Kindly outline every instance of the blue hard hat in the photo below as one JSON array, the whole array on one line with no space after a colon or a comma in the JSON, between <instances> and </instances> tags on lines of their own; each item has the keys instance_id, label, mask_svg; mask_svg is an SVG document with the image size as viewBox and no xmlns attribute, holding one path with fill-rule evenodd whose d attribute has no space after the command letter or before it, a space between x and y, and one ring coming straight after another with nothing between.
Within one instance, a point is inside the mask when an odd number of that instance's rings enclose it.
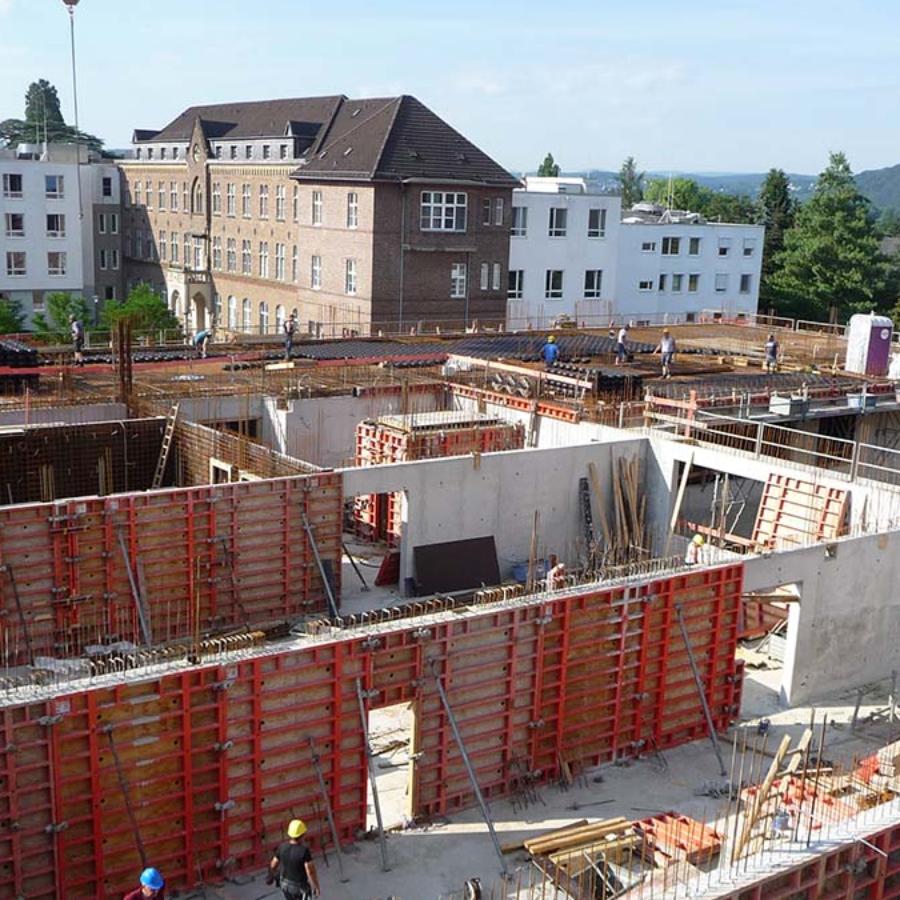
<instances>
[{"instance_id":1,"label":"blue hard hat","mask_svg":"<svg viewBox=\"0 0 900 900\"><path fill-rule=\"evenodd\" d=\"M141 873L140 880L141 885L151 888L153 890L161 890L164 886L164 880L160 872L156 868L148 867Z\"/></svg>"}]
</instances>

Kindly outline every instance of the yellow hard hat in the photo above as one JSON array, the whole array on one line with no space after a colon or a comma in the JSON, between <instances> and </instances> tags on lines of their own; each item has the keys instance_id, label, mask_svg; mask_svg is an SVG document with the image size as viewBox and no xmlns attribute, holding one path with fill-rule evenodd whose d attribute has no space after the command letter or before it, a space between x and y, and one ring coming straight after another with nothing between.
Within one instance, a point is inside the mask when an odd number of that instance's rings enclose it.
<instances>
[{"instance_id":1,"label":"yellow hard hat","mask_svg":"<svg viewBox=\"0 0 900 900\"><path fill-rule=\"evenodd\" d=\"M295 819L290 822L287 831L288 838L295 839L302 837L307 831L307 827L303 821L299 819Z\"/></svg>"},{"instance_id":2,"label":"yellow hard hat","mask_svg":"<svg viewBox=\"0 0 900 900\"><path fill-rule=\"evenodd\" d=\"M693 543L699 545L704 545L705 541L704 537L700 534L696 534L693 538Z\"/></svg>"},{"instance_id":3,"label":"yellow hard hat","mask_svg":"<svg viewBox=\"0 0 900 900\"><path fill-rule=\"evenodd\" d=\"M555 341L555 336L551 334L552 335L549 335L547 339L549 343L554 343Z\"/></svg>"}]
</instances>

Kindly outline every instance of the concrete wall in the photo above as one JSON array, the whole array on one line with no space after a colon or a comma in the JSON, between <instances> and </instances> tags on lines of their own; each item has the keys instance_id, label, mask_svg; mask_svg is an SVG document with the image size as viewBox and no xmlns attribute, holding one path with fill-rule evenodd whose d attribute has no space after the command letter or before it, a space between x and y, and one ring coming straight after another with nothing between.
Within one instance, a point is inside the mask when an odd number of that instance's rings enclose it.
<instances>
[{"instance_id":1,"label":"concrete wall","mask_svg":"<svg viewBox=\"0 0 900 900\"><path fill-rule=\"evenodd\" d=\"M33 408L29 410L20 409L0 411L0 426L13 426L29 424L79 424L93 422L122 420L129 417L125 404L115 403L96 404Z\"/></svg>"}]
</instances>

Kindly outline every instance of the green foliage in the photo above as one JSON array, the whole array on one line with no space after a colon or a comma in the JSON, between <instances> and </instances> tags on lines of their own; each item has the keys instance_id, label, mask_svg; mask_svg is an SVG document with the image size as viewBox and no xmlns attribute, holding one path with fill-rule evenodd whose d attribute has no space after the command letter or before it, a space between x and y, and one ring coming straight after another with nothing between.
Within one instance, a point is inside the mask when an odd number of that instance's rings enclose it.
<instances>
[{"instance_id":1,"label":"green foliage","mask_svg":"<svg viewBox=\"0 0 900 900\"><path fill-rule=\"evenodd\" d=\"M25 119L6 119L0 123L0 142L12 146L21 143L41 143L45 138L49 142L73 143L77 141L98 152L102 149L103 141L95 136L78 130L66 124L63 116L57 91L54 86L44 79L30 84L25 97Z\"/></svg>"},{"instance_id":2,"label":"green foliage","mask_svg":"<svg viewBox=\"0 0 900 900\"><path fill-rule=\"evenodd\" d=\"M622 210L627 210L644 198L643 188L644 172L638 172L634 158L630 155L624 161L617 175L622 201Z\"/></svg>"},{"instance_id":3,"label":"green foliage","mask_svg":"<svg viewBox=\"0 0 900 900\"><path fill-rule=\"evenodd\" d=\"M48 341L68 341L71 335L69 318L72 314L85 325L89 322L88 304L83 297L64 292L55 292L47 295L45 299L46 307L46 313L38 313L33 318L33 327L39 337Z\"/></svg>"},{"instance_id":4,"label":"green foliage","mask_svg":"<svg viewBox=\"0 0 900 900\"><path fill-rule=\"evenodd\" d=\"M548 152L546 156L538 169L537 174L540 177L558 177L560 173L560 166L555 162L552 154Z\"/></svg>"},{"instance_id":5,"label":"green foliage","mask_svg":"<svg viewBox=\"0 0 900 900\"><path fill-rule=\"evenodd\" d=\"M888 167L859 173L856 177L856 183L860 190L876 208L883 210L900 210L900 164Z\"/></svg>"},{"instance_id":6,"label":"green foliage","mask_svg":"<svg viewBox=\"0 0 900 900\"><path fill-rule=\"evenodd\" d=\"M760 293L760 309L767 309L776 301L776 295L769 281L776 269L775 259L784 248L785 236L794 224L797 209L797 205L790 193L790 180L783 170L774 168L769 171L761 188L759 197L763 215L763 223L766 229L764 239Z\"/></svg>"},{"instance_id":7,"label":"green foliage","mask_svg":"<svg viewBox=\"0 0 900 900\"><path fill-rule=\"evenodd\" d=\"M819 320L846 320L852 313L887 310L896 299L896 281L888 263L879 250L879 241L870 213L869 202L859 191L844 153L831 153L828 166L820 175L812 198L797 211L794 227L785 233L784 248L773 260L774 270L769 281L779 314Z\"/></svg>"},{"instance_id":8,"label":"green foliage","mask_svg":"<svg viewBox=\"0 0 900 900\"><path fill-rule=\"evenodd\" d=\"M0 298L0 334L15 334L24 331L24 316L21 310L21 304L17 301L5 298Z\"/></svg>"},{"instance_id":9,"label":"green foliage","mask_svg":"<svg viewBox=\"0 0 900 900\"><path fill-rule=\"evenodd\" d=\"M178 319L171 311L165 301L145 283L141 283L131 290L126 300L120 303L108 302L103 308L101 321L104 328L112 329L119 320L130 320L133 331L176 330L181 326Z\"/></svg>"},{"instance_id":10,"label":"green foliage","mask_svg":"<svg viewBox=\"0 0 900 900\"><path fill-rule=\"evenodd\" d=\"M644 188L644 200L662 205L668 208L698 213L708 219L737 223L755 223L760 216L758 206L750 197L718 192L702 186L692 179L683 177L669 179L650 179Z\"/></svg>"},{"instance_id":11,"label":"green foliage","mask_svg":"<svg viewBox=\"0 0 900 900\"><path fill-rule=\"evenodd\" d=\"M877 221L877 228L880 234L885 237L900 237L900 210L896 209L886 209L880 214Z\"/></svg>"}]
</instances>

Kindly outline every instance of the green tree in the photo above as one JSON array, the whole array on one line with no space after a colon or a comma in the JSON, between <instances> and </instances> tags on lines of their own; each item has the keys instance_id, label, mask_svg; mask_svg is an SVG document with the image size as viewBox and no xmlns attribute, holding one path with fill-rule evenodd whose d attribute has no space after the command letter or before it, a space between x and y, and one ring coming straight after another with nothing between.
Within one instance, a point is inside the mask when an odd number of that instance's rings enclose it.
<instances>
[{"instance_id":1,"label":"green tree","mask_svg":"<svg viewBox=\"0 0 900 900\"><path fill-rule=\"evenodd\" d=\"M129 320L134 331L177 330L180 324L177 318L171 311L165 301L145 283L141 283L132 289L125 300L121 303L111 302L104 306L101 317L104 328L111 329L119 320Z\"/></svg>"},{"instance_id":2,"label":"green tree","mask_svg":"<svg viewBox=\"0 0 900 900\"><path fill-rule=\"evenodd\" d=\"M24 331L24 316L21 310L21 304L17 301L5 298L0 298L0 334L15 334Z\"/></svg>"},{"instance_id":3,"label":"green tree","mask_svg":"<svg viewBox=\"0 0 900 900\"><path fill-rule=\"evenodd\" d=\"M45 299L46 305L46 313L37 313L33 318L33 324L36 334L43 339L49 341L67 341L70 337L70 316L74 315L78 319L84 324L89 322L88 306L83 297L66 292L55 292L47 295Z\"/></svg>"},{"instance_id":4,"label":"green tree","mask_svg":"<svg viewBox=\"0 0 900 900\"><path fill-rule=\"evenodd\" d=\"M785 233L784 248L773 260L774 270L769 280L779 313L806 318L835 321L844 320L853 313L888 309L896 299L894 281L888 262L880 252L878 238L870 212L869 202L857 189L848 160L843 153L831 153L827 167L818 178L812 197L797 210L794 227Z\"/></svg>"},{"instance_id":5,"label":"green tree","mask_svg":"<svg viewBox=\"0 0 900 900\"><path fill-rule=\"evenodd\" d=\"M624 161L617 175L622 201L622 210L627 210L644 198L643 185L645 173L638 172L634 158L630 155Z\"/></svg>"},{"instance_id":6,"label":"green tree","mask_svg":"<svg viewBox=\"0 0 900 900\"><path fill-rule=\"evenodd\" d=\"M900 210L891 208L882 210L877 221L877 227L881 235L888 237L900 237Z\"/></svg>"},{"instance_id":7,"label":"green tree","mask_svg":"<svg viewBox=\"0 0 900 900\"><path fill-rule=\"evenodd\" d=\"M671 209L691 211L699 214L710 220L739 223L755 223L759 217L758 205L750 198L744 195L735 195L715 191L700 185L692 179L681 176L669 179L651 179L644 188L644 199Z\"/></svg>"},{"instance_id":8,"label":"green tree","mask_svg":"<svg viewBox=\"0 0 900 900\"><path fill-rule=\"evenodd\" d=\"M543 161L538 169L537 174L540 177L558 177L560 173L560 166L555 162L552 154L548 152Z\"/></svg>"},{"instance_id":9,"label":"green tree","mask_svg":"<svg viewBox=\"0 0 900 900\"><path fill-rule=\"evenodd\" d=\"M10 145L21 143L41 143L45 138L49 142L73 143L77 141L98 152L102 149L103 141L95 136L76 129L66 124L63 116L57 91L53 85L44 79L30 84L25 96L25 119L6 119L0 123L0 142Z\"/></svg>"},{"instance_id":10,"label":"green tree","mask_svg":"<svg viewBox=\"0 0 900 900\"><path fill-rule=\"evenodd\" d=\"M784 248L786 234L793 227L796 215L797 205L791 195L789 178L782 169L771 168L768 173L760 189L759 199L762 210L762 220L766 230L764 239L760 291L760 304L763 309L769 308L776 300L775 293L769 282L776 269L776 259Z\"/></svg>"}]
</instances>

